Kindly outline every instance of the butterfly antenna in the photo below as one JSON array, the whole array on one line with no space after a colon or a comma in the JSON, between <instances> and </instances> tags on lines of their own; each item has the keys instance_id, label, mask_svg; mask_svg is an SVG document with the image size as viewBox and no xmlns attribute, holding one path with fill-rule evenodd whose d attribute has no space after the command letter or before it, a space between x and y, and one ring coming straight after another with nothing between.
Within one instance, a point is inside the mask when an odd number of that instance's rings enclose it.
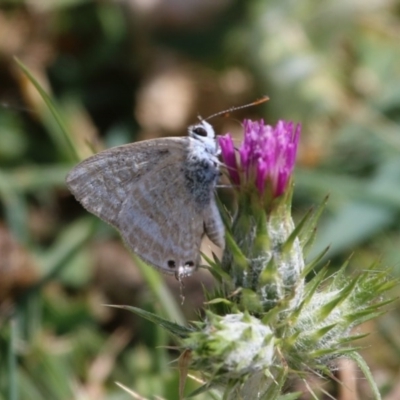
<instances>
[{"instance_id":1,"label":"butterfly antenna","mask_svg":"<svg viewBox=\"0 0 400 400\"><path fill-rule=\"evenodd\" d=\"M211 115L204 119L204 120L208 120L217 116L222 115L227 115L232 112L237 110L254 106L261 104L268 101L270 99L268 96L264 96L252 102L244 105L231 107L231 108L221 111Z\"/></svg>"}]
</instances>

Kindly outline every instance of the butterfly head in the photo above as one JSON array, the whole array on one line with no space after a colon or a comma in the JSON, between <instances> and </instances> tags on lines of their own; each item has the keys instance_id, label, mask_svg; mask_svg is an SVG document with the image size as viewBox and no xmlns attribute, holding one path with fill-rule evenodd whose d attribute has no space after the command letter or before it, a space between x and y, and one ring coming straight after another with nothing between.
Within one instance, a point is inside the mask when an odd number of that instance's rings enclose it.
<instances>
[{"instance_id":1,"label":"butterfly head","mask_svg":"<svg viewBox=\"0 0 400 400\"><path fill-rule=\"evenodd\" d=\"M188 129L188 135L192 138L201 142L208 152L214 155L218 153L218 145L215 132L212 126L207 122L201 119L199 123L191 126Z\"/></svg>"}]
</instances>

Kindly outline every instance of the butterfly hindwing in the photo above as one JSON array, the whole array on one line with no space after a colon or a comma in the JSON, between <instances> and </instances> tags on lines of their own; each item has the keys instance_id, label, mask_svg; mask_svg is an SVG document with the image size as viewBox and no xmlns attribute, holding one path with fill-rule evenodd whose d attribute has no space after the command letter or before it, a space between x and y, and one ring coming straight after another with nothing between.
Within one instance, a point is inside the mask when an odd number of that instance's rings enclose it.
<instances>
[{"instance_id":1,"label":"butterfly hindwing","mask_svg":"<svg viewBox=\"0 0 400 400\"><path fill-rule=\"evenodd\" d=\"M168 273L176 273L179 267L190 266L194 267L198 266L200 259L200 250L201 240L204 233L204 223L202 211L198 208L185 187L179 164L171 163L168 158L158 171L154 171L135 185L131 194L123 204L120 213L119 228L126 243L131 249L148 263Z\"/></svg>"}]
</instances>

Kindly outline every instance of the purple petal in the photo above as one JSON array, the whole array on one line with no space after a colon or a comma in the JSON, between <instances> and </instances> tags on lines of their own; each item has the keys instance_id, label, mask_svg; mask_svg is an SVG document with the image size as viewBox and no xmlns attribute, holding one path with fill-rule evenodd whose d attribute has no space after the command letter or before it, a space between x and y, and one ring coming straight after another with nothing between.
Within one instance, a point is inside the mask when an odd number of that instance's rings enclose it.
<instances>
[{"instance_id":1,"label":"purple petal","mask_svg":"<svg viewBox=\"0 0 400 400\"><path fill-rule=\"evenodd\" d=\"M243 123L245 132L244 137L244 141L239 150L241 165L245 173L245 180L248 181L255 179L255 184L260 194L264 194L265 186L268 182L273 185L272 191L276 197L284 193L294 168L301 128L300 124L295 125L290 121L279 120L274 128L269 125L265 125L263 120L257 121L245 120Z\"/></svg>"},{"instance_id":2,"label":"purple petal","mask_svg":"<svg viewBox=\"0 0 400 400\"><path fill-rule=\"evenodd\" d=\"M258 162L256 176L256 186L258 190L261 195L264 191L268 172L268 166L266 162L262 159L260 158Z\"/></svg>"},{"instance_id":3,"label":"purple petal","mask_svg":"<svg viewBox=\"0 0 400 400\"><path fill-rule=\"evenodd\" d=\"M232 138L229 133L225 135L218 137L218 141L221 149L223 159L225 164L227 168L232 181L239 186L240 180L237 163L235 151Z\"/></svg>"}]
</instances>

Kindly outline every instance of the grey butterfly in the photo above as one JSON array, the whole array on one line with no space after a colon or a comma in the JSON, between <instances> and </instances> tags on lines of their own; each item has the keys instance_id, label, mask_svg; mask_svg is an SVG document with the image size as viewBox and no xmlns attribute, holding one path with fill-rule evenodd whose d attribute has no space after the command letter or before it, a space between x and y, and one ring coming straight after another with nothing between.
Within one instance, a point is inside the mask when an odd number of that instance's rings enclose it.
<instances>
[{"instance_id":1,"label":"grey butterfly","mask_svg":"<svg viewBox=\"0 0 400 400\"><path fill-rule=\"evenodd\" d=\"M179 279L190 275L198 268L200 261L200 244L205 233L217 246L224 247L224 227L215 201L214 192L220 172L218 156L220 152L212 126L202 119L199 123L188 128L188 137L174 137L148 140L112 148L99 153L85 160L72 169L67 176L66 181L69 189L87 210L118 229L128 248L149 264L168 274L174 274Z\"/></svg>"}]
</instances>

